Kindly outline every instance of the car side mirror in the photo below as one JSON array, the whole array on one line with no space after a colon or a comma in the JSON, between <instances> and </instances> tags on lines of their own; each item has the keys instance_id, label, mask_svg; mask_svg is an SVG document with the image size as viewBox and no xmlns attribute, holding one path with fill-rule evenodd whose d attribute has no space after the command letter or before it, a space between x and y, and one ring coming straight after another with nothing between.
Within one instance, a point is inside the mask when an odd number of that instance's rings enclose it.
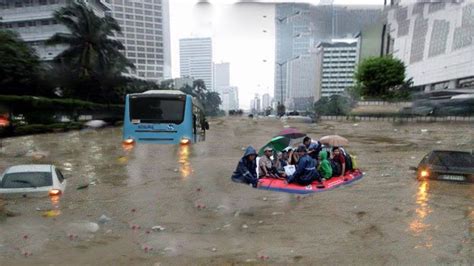
<instances>
[{"instance_id":1,"label":"car side mirror","mask_svg":"<svg viewBox=\"0 0 474 266\"><path fill-rule=\"evenodd\" d=\"M209 124L206 120L205 125L205 129L208 130L209 130Z\"/></svg>"},{"instance_id":2,"label":"car side mirror","mask_svg":"<svg viewBox=\"0 0 474 266\"><path fill-rule=\"evenodd\" d=\"M409 170L417 171L418 169L418 167L412 166L411 167L410 165Z\"/></svg>"}]
</instances>

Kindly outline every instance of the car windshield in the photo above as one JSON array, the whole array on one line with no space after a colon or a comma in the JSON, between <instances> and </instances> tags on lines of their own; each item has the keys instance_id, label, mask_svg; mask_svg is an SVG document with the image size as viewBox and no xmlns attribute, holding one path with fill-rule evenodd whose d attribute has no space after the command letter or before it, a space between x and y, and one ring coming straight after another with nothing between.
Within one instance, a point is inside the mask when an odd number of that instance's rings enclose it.
<instances>
[{"instance_id":1,"label":"car windshield","mask_svg":"<svg viewBox=\"0 0 474 266\"><path fill-rule=\"evenodd\" d=\"M171 98L147 97L136 97L130 99L130 117L132 121L137 120L143 123L170 123L179 124L183 121L184 113L185 99Z\"/></svg>"},{"instance_id":2,"label":"car windshield","mask_svg":"<svg viewBox=\"0 0 474 266\"><path fill-rule=\"evenodd\" d=\"M52 185L52 176L50 172L23 172L21 173L13 173L5 174L1 181L1 188L32 188L43 187Z\"/></svg>"},{"instance_id":3,"label":"car windshield","mask_svg":"<svg viewBox=\"0 0 474 266\"><path fill-rule=\"evenodd\" d=\"M470 168L474 168L474 157L471 153L460 152L440 151L442 152L434 152L430 159L430 163L437 166L445 167L450 168L448 167Z\"/></svg>"}]
</instances>

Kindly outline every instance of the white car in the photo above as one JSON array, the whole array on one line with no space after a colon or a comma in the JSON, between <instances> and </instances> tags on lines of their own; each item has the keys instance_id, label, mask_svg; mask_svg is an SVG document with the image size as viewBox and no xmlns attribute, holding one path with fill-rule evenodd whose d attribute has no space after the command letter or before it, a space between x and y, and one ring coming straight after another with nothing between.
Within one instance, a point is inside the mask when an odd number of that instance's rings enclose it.
<instances>
[{"instance_id":1,"label":"white car","mask_svg":"<svg viewBox=\"0 0 474 266\"><path fill-rule=\"evenodd\" d=\"M46 165L32 164L30 165L20 165L9 167L0 177L0 195L13 194L19 194L25 196L40 196L44 195L55 196L61 195L64 192L67 182L61 172L53 165Z\"/></svg>"}]
</instances>

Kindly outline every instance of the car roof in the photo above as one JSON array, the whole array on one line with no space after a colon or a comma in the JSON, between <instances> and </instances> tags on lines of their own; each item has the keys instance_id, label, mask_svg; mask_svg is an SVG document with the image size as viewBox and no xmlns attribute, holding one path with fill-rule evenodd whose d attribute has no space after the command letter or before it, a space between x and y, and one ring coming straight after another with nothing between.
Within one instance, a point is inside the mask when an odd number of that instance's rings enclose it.
<instances>
[{"instance_id":1,"label":"car roof","mask_svg":"<svg viewBox=\"0 0 474 266\"><path fill-rule=\"evenodd\" d=\"M6 170L6 174L12 173L27 172L51 172L52 168L53 165L47 164L26 164L24 165L18 165L12 166Z\"/></svg>"}]
</instances>

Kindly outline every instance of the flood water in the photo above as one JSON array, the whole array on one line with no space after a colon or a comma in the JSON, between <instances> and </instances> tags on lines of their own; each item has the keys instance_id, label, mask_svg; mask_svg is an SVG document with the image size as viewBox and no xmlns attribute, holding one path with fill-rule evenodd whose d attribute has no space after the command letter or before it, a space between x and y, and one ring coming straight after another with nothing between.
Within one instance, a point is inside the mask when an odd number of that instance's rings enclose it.
<instances>
[{"instance_id":1,"label":"flood water","mask_svg":"<svg viewBox=\"0 0 474 266\"><path fill-rule=\"evenodd\" d=\"M65 194L53 204L49 198L20 198L7 200L7 209L18 215L0 221L0 264L121 264L230 264L234 263L369 264L474 264L474 185L432 181L418 182L408 167L416 165L426 153L433 149L474 149L473 124L425 123L394 124L387 122L325 122L319 124L308 124L289 121L232 118L212 121L205 141L188 147L152 145L140 145L130 150L121 146L121 128L111 128L5 139L0 152L0 171L13 164L32 163L52 163L62 169L68 182ZM365 173L364 179L333 190L306 196L259 190L244 185L231 182L230 177L247 144L259 148L286 125L295 127L315 138L330 134L338 134L349 138L348 150L357 156L357 164ZM89 183L88 188L76 189Z\"/></svg>"}]
</instances>

